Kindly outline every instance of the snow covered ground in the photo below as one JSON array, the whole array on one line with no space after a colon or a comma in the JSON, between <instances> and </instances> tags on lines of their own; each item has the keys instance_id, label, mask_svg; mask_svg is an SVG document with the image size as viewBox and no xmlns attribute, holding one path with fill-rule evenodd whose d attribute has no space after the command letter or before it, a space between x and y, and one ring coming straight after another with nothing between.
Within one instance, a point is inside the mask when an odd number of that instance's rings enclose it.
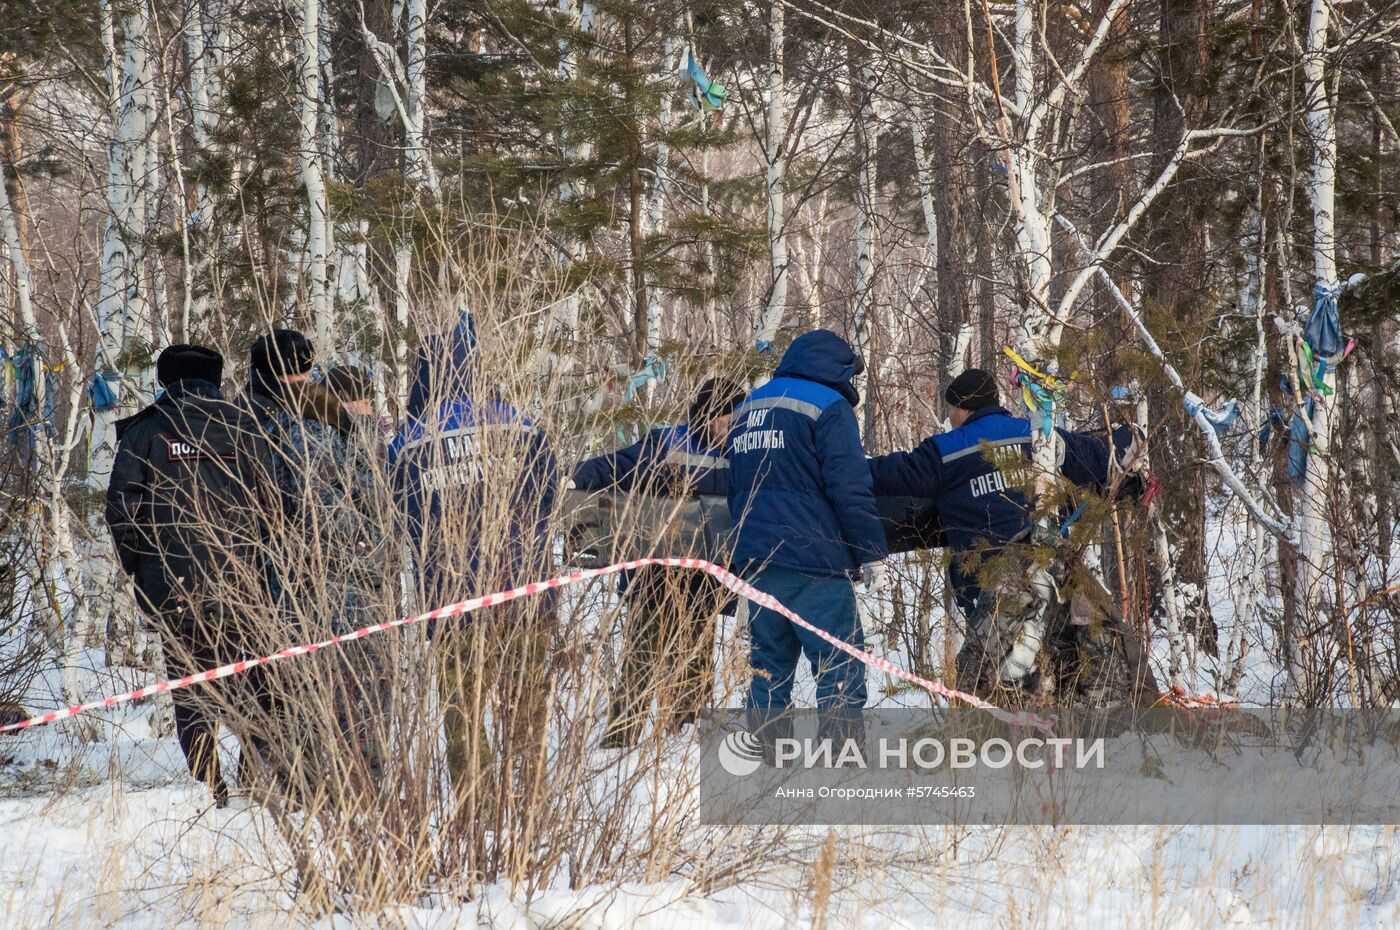
<instances>
[{"instance_id":1,"label":"snow covered ground","mask_svg":"<svg viewBox=\"0 0 1400 930\"><path fill-rule=\"evenodd\" d=\"M870 927L1046 928L1389 927L1400 925L1400 849L1394 828L1008 828L835 831L835 847L867 849L825 875L812 864L782 863L754 880L705 896L694 895L683 880L645 886L547 890L527 900L494 886L472 902L426 901L388 913L339 916L315 925L330 928L396 925L419 928L709 928ZM1 800L0 925L9 928L288 927L288 901L268 872L262 844L270 841L271 826L258 812L209 810L207 794L177 773L174 753L161 749L157 754L172 763L168 784L132 788L118 782L33 798Z\"/></svg>"},{"instance_id":2,"label":"snow covered ground","mask_svg":"<svg viewBox=\"0 0 1400 930\"><path fill-rule=\"evenodd\" d=\"M548 889L527 898L504 887L487 887L471 902L428 898L390 913L342 915L312 925L327 928L390 926L421 928L708 928L870 927L1045 928L1400 927L1400 840L1395 827L1316 828L1312 827L822 828L791 832L791 853L761 865L755 878L702 895L681 879L648 885ZM152 736L146 709L122 712L110 740L83 747L67 731L51 728L0 741L0 910L0 928L288 927L291 904L275 863L278 841L270 819L254 808L214 810L203 787L189 781L173 738ZM675 765L698 764L693 752L680 754ZM822 865L822 845L839 854Z\"/></svg>"},{"instance_id":3,"label":"snow covered ground","mask_svg":"<svg viewBox=\"0 0 1400 930\"><path fill-rule=\"evenodd\" d=\"M740 881L702 891L681 876L657 883L544 889L526 896L520 889L488 885L467 901L431 895L391 911L355 912L309 923L316 927L501 928L798 928L1154 928L1188 930L1224 927L1335 928L1400 926L1400 838L1395 827L1003 827L813 828L793 830ZM106 714L106 740L83 746L70 729L50 727L0 741L0 928L278 928L304 925L292 906L274 824L257 808L212 810L207 790L189 780L173 737L159 734L159 704ZM124 690L143 679L107 669L93 656L86 684L90 695ZM1276 674L1256 646L1240 691L1264 698ZM923 694L889 692L873 681L872 698L881 705L923 703ZM37 683L36 707L53 705L58 683L52 674ZM670 765L699 766L689 730ZM813 693L804 673L796 698L809 704ZM736 629L728 627L720 640L734 646ZM1218 597L1216 607L1228 613L1229 598ZM1202 689L1209 688L1209 668L1200 674Z\"/></svg>"}]
</instances>

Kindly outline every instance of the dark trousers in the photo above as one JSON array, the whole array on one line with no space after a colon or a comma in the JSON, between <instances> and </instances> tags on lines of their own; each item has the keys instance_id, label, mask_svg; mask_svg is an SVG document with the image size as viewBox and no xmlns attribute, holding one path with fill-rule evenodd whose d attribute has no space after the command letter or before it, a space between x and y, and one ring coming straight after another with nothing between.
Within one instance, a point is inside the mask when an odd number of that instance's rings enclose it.
<instances>
[{"instance_id":1,"label":"dark trousers","mask_svg":"<svg viewBox=\"0 0 1400 930\"><path fill-rule=\"evenodd\" d=\"M215 788L222 784L218 748L218 730L220 714L217 707L220 682L206 682L171 692L173 704L176 735L190 773L195 779ZM179 678L217 666L220 662L213 644L205 637L195 635L188 618L176 614L163 616L161 626L161 638L167 673L170 678Z\"/></svg>"},{"instance_id":2,"label":"dark trousers","mask_svg":"<svg viewBox=\"0 0 1400 930\"><path fill-rule=\"evenodd\" d=\"M233 678L197 684L171 692L177 738L191 776L217 790L224 786L218 754L218 730L220 721L229 715L230 703L251 702L260 709L257 716L265 716L268 700L261 668L256 668ZM198 621L181 612L162 612L157 618L168 677L174 679L198 673L236 659L233 645L222 625L209 619ZM239 735L243 750L240 755L239 782L245 785L250 776L250 752L266 757L266 742L258 736L244 732Z\"/></svg>"},{"instance_id":3,"label":"dark trousers","mask_svg":"<svg viewBox=\"0 0 1400 930\"><path fill-rule=\"evenodd\" d=\"M633 745L641 731L653 697L657 699L661 727L677 731L682 724L693 721L712 699L714 687L713 652L715 618L727 594L710 579L688 569L642 568L630 580L625 595L620 677L612 689L607 742L617 745Z\"/></svg>"},{"instance_id":4,"label":"dark trousers","mask_svg":"<svg viewBox=\"0 0 1400 930\"><path fill-rule=\"evenodd\" d=\"M455 618L434 632L433 649L438 661L438 690L446 739L446 762L458 804L479 815L498 801L531 797L542 774L547 751L548 710L554 691L550 654L557 618L553 601L538 597L497 606L465 618Z\"/></svg>"},{"instance_id":5,"label":"dark trousers","mask_svg":"<svg viewBox=\"0 0 1400 930\"><path fill-rule=\"evenodd\" d=\"M748 706L755 709L781 709L790 706L792 686L799 660L805 653L816 681L816 695L818 708L863 707L868 699L864 665L815 634L801 628L776 611L752 604L749 615L753 671ZM858 619L853 584L848 578L818 576L771 565L749 575L749 582L813 625L858 649L864 649L863 631Z\"/></svg>"},{"instance_id":6,"label":"dark trousers","mask_svg":"<svg viewBox=\"0 0 1400 930\"><path fill-rule=\"evenodd\" d=\"M758 735L770 759L776 739L792 736L791 720L786 713L799 660L805 654L814 674L819 715L819 739L847 740L863 738L862 710L867 700L865 665L815 634L798 626L776 611L750 603L749 624L753 673L748 700L749 727ZM750 583L814 626L859 649L864 649L863 631L857 613L853 584L848 578L811 575L791 569L771 566L747 574Z\"/></svg>"}]
</instances>

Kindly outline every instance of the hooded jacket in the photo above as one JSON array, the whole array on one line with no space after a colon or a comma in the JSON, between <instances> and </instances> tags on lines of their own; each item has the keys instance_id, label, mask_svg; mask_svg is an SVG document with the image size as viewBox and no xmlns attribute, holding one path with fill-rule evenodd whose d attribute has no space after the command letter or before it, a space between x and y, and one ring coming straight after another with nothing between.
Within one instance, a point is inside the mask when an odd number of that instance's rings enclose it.
<instances>
[{"instance_id":1,"label":"hooded jacket","mask_svg":"<svg viewBox=\"0 0 1400 930\"><path fill-rule=\"evenodd\" d=\"M426 337L418 355L404 428L391 444L389 454L395 489L404 515L425 599L435 607L482 591L482 584L530 582L548 568L551 549L548 531L558 483L557 464L546 435L508 403L500 400L479 401L471 396L471 340L460 326L453 334Z\"/></svg>"},{"instance_id":2,"label":"hooded jacket","mask_svg":"<svg viewBox=\"0 0 1400 930\"><path fill-rule=\"evenodd\" d=\"M1029 420L1011 416L1005 408L995 404L975 411L961 427L929 437L914 449L872 458L869 463L876 494L934 499L948 548L955 556L949 566L949 579L961 610L969 615L980 593L974 573L965 570L959 557L976 553L984 558L992 557L1030 526L1030 514L1024 494L1006 480L985 451L1013 449L1031 456L1031 429ZM1129 427L1115 429L1111 439L1106 433L1057 430L1064 454L1060 473L1074 484L1101 491L1107 482L1113 453L1121 454L1133 441Z\"/></svg>"},{"instance_id":3,"label":"hooded jacket","mask_svg":"<svg viewBox=\"0 0 1400 930\"><path fill-rule=\"evenodd\" d=\"M224 399L217 385L202 380L186 379L173 382L155 403L116 424L118 447L105 503L105 515L123 571L133 578L144 611L177 615L192 624L211 599L224 600L234 593L227 586L262 582L264 526L260 516L271 456L256 424L246 412Z\"/></svg>"},{"instance_id":4,"label":"hooded jacket","mask_svg":"<svg viewBox=\"0 0 1400 930\"><path fill-rule=\"evenodd\" d=\"M886 544L854 411L860 397L851 382L861 369L858 357L842 337L822 329L798 337L787 350L772 380L750 393L733 415L727 450L730 467L729 509L738 527L734 558L735 564L770 564L824 577L853 573L861 564L885 557Z\"/></svg>"}]
</instances>

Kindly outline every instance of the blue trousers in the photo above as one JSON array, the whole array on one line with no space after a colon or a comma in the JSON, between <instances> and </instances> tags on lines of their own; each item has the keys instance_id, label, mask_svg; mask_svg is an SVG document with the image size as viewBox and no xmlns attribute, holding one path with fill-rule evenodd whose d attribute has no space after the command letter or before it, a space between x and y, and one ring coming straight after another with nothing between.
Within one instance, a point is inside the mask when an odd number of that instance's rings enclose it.
<instances>
[{"instance_id":1,"label":"blue trousers","mask_svg":"<svg viewBox=\"0 0 1400 930\"><path fill-rule=\"evenodd\" d=\"M864 665L816 635L797 626L777 612L750 604L749 625L753 674L747 707L756 710L781 710L790 706L792 686L800 657L805 653L814 673L818 708L862 708L868 700ZM857 614L853 583L845 577L816 576L783 567L769 566L746 574L751 585L770 595L811 624L856 647L864 649L863 633Z\"/></svg>"}]
</instances>

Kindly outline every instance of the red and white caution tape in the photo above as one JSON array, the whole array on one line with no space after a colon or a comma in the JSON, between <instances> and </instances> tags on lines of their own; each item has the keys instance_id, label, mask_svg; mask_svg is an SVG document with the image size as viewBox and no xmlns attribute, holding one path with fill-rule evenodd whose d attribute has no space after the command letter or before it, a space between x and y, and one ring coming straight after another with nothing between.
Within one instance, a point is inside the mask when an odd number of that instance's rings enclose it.
<instances>
[{"instance_id":1,"label":"red and white caution tape","mask_svg":"<svg viewBox=\"0 0 1400 930\"><path fill-rule=\"evenodd\" d=\"M259 665L301 656L397 627L459 615L596 578L648 566L661 566L700 570L714 577L726 589L756 604L775 611L868 666L910 682L944 698L962 700L1012 725L1034 727L1049 735L1054 720L1025 711L1007 711L977 697L905 671L885 659L859 649L814 626L776 600L720 566L702 559L680 558L643 558L592 569L588 569L447 605L419 615L368 626L320 642L292 646L267 656L234 662L177 679L160 682L122 694L58 710L0 728L2 733L44 725L102 708L107 708L166 692L237 675Z\"/></svg>"}]
</instances>

